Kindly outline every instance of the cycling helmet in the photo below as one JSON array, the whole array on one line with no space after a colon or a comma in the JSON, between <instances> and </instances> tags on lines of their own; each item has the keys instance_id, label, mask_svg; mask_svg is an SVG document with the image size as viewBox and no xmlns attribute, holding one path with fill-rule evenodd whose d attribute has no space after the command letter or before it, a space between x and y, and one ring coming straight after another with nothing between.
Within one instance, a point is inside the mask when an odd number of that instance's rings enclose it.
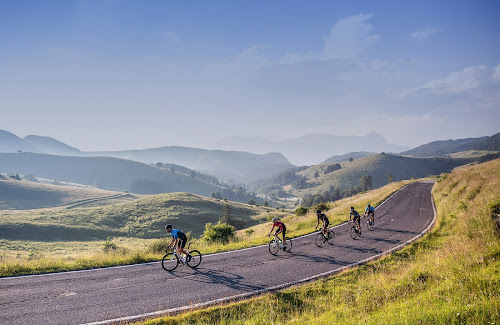
<instances>
[{"instance_id":1,"label":"cycling helmet","mask_svg":"<svg viewBox=\"0 0 500 325\"><path fill-rule=\"evenodd\" d=\"M273 218L272 219L273 224L274 223L278 221L279 220L275 217Z\"/></svg>"},{"instance_id":2,"label":"cycling helmet","mask_svg":"<svg viewBox=\"0 0 500 325\"><path fill-rule=\"evenodd\" d=\"M321 210L317 210L316 213L319 214L321 213Z\"/></svg>"},{"instance_id":3,"label":"cycling helmet","mask_svg":"<svg viewBox=\"0 0 500 325\"><path fill-rule=\"evenodd\" d=\"M371 207L370 203L369 205L368 203L368 207Z\"/></svg>"},{"instance_id":4,"label":"cycling helmet","mask_svg":"<svg viewBox=\"0 0 500 325\"><path fill-rule=\"evenodd\" d=\"M167 229L171 229L172 227L172 225L171 224L167 224L165 227L166 231Z\"/></svg>"},{"instance_id":5,"label":"cycling helmet","mask_svg":"<svg viewBox=\"0 0 500 325\"><path fill-rule=\"evenodd\" d=\"M352 210L354 210L354 207L349 208Z\"/></svg>"}]
</instances>

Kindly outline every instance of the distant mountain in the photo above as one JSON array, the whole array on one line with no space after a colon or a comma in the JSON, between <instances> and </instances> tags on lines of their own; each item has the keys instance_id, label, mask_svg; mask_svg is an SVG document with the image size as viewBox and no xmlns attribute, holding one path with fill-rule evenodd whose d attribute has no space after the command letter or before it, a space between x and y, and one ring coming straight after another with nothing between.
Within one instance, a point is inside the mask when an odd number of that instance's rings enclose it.
<instances>
[{"instance_id":1,"label":"distant mountain","mask_svg":"<svg viewBox=\"0 0 500 325\"><path fill-rule=\"evenodd\" d=\"M137 150L95 152L84 152L52 138L33 135L28 136L22 139L9 132L0 130L0 153L16 153L20 150L23 152L42 153L55 155L76 156L103 156L127 159L145 163L155 163L159 162L179 165L205 173L213 175L225 181L246 182L253 179L264 178L293 166L282 154L275 152L260 154L236 151L210 150L176 146L169 146L157 148Z\"/></svg>"},{"instance_id":2,"label":"distant mountain","mask_svg":"<svg viewBox=\"0 0 500 325\"><path fill-rule=\"evenodd\" d=\"M472 149L477 150L499 151L500 151L500 133L496 133L496 134L479 142L478 142L474 145Z\"/></svg>"},{"instance_id":3,"label":"distant mountain","mask_svg":"<svg viewBox=\"0 0 500 325\"><path fill-rule=\"evenodd\" d=\"M269 140L261 138L243 137L232 137L223 139L216 143L216 147L220 149L226 149L240 150L257 153L272 152L280 152L288 158L294 165L313 165L325 160L332 156L344 154L347 152L366 151L375 152L399 152L410 147L389 144L383 136L377 133L371 133L364 136L340 136L318 133L320 134L308 134L295 139L277 140Z\"/></svg>"},{"instance_id":4,"label":"distant mountain","mask_svg":"<svg viewBox=\"0 0 500 325\"><path fill-rule=\"evenodd\" d=\"M129 191L140 194L150 194L170 192L188 192L208 196L215 191L222 191L223 189L217 185L208 183L193 177L175 172L173 173L166 169L134 161L109 157L89 157L63 156L29 153L0 153L0 173L32 174L38 177L99 187L107 190L122 191Z\"/></svg>"},{"instance_id":5,"label":"distant mountain","mask_svg":"<svg viewBox=\"0 0 500 325\"><path fill-rule=\"evenodd\" d=\"M210 150L176 146L138 150L95 152L89 152L84 154L89 155L95 155L122 158L147 163L154 163L158 162L167 163L171 163L183 166L206 173L214 175L226 181L231 181L245 182L253 179L264 178L293 166L282 154L278 153L256 154L246 152L234 151Z\"/></svg>"},{"instance_id":6,"label":"distant mountain","mask_svg":"<svg viewBox=\"0 0 500 325\"><path fill-rule=\"evenodd\" d=\"M421 157L442 156L453 153L475 149L475 145L480 143L488 139L490 137L486 136L487 137L473 138L469 138L453 140L452 139L448 140L434 141L400 153L402 155L410 156L415 157ZM475 150L481 150L480 148Z\"/></svg>"},{"instance_id":7,"label":"distant mountain","mask_svg":"<svg viewBox=\"0 0 500 325\"><path fill-rule=\"evenodd\" d=\"M43 153L48 153L52 154L59 155L80 154L80 150L50 137L46 137L34 135L29 135L24 138L25 141L29 143L37 150L32 152Z\"/></svg>"},{"instance_id":8,"label":"distant mountain","mask_svg":"<svg viewBox=\"0 0 500 325\"><path fill-rule=\"evenodd\" d=\"M79 150L52 138L33 135L29 135L24 138L21 138L5 130L0 130L0 152L7 153L12 153L20 151L27 152L52 154L73 155L81 152Z\"/></svg>"},{"instance_id":9,"label":"distant mountain","mask_svg":"<svg viewBox=\"0 0 500 325\"><path fill-rule=\"evenodd\" d=\"M360 152L353 152L342 155L338 155L330 157L321 163L333 163L337 162L346 161L350 159L351 158L356 159L365 157L377 154L373 152L369 152L364 151Z\"/></svg>"}]
</instances>

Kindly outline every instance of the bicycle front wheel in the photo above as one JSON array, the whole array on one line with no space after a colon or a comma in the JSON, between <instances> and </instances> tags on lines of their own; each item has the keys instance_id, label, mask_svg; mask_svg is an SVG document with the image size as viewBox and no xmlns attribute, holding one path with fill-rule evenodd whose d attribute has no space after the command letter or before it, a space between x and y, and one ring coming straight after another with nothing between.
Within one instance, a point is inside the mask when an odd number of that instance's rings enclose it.
<instances>
[{"instance_id":1,"label":"bicycle front wheel","mask_svg":"<svg viewBox=\"0 0 500 325\"><path fill-rule=\"evenodd\" d=\"M350 235L352 239L356 239L356 230L354 225L352 228L351 226Z\"/></svg>"},{"instance_id":2,"label":"bicycle front wheel","mask_svg":"<svg viewBox=\"0 0 500 325\"><path fill-rule=\"evenodd\" d=\"M200 252L196 250L194 250L189 252L191 256L191 260L188 262L187 263L188 266L192 268L195 268L200 265L202 258L202 256Z\"/></svg>"},{"instance_id":3,"label":"bicycle front wheel","mask_svg":"<svg viewBox=\"0 0 500 325\"><path fill-rule=\"evenodd\" d=\"M330 245L333 245L335 239L335 235L334 231L330 230L329 229L328 236L327 240Z\"/></svg>"},{"instance_id":4,"label":"bicycle front wheel","mask_svg":"<svg viewBox=\"0 0 500 325\"><path fill-rule=\"evenodd\" d=\"M292 247L292 241L289 237L285 237L286 239L287 245L285 249L286 252L290 252Z\"/></svg>"},{"instance_id":5,"label":"bicycle front wheel","mask_svg":"<svg viewBox=\"0 0 500 325\"><path fill-rule=\"evenodd\" d=\"M321 247L324 241L324 237L325 238L322 232L321 232L317 234L315 241L315 243L317 247Z\"/></svg>"},{"instance_id":6,"label":"bicycle front wheel","mask_svg":"<svg viewBox=\"0 0 500 325\"><path fill-rule=\"evenodd\" d=\"M269 252L273 255L277 255L278 251L279 251L279 247L278 243L274 240L271 240L269 244Z\"/></svg>"},{"instance_id":7,"label":"bicycle front wheel","mask_svg":"<svg viewBox=\"0 0 500 325\"><path fill-rule=\"evenodd\" d=\"M171 271L172 271L178 266L179 262L177 255L176 255L172 252L170 252L165 255L162 260L162 265L163 269L170 272Z\"/></svg>"}]
</instances>

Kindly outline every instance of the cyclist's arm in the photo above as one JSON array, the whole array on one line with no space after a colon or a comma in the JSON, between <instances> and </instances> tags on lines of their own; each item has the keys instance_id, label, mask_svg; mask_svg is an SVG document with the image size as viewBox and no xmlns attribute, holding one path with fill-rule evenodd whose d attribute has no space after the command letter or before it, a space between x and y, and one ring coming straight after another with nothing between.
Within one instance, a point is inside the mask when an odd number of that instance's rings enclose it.
<instances>
[{"instance_id":1,"label":"cyclist's arm","mask_svg":"<svg viewBox=\"0 0 500 325\"><path fill-rule=\"evenodd\" d=\"M171 241L167 246L167 247L171 247L175 240L173 237Z\"/></svg>"},{"instance_id":2,"label":"cyclist's arm","mask_svg":"<svg viewBox=\"0 0 500 325\"><path fill-rule=\"evenodd\" d=\"M273 226L270 232L269 233L270 236L275 227L274 223Z\"/></svg>"}]
</instances>

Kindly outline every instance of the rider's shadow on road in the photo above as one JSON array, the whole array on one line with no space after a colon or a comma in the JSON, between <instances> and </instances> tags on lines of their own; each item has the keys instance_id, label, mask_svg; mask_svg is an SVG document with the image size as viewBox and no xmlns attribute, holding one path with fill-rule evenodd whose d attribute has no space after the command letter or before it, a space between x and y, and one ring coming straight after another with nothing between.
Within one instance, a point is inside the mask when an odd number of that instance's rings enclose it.
<instances>
[{"instance_id":1,"label":"rider's shadow on road","mask_svg":"<svg viewBox=\"0 0 500 325\"><path fill-rule=\"evenodd\" d=\"M248 283L246 279L242 276L231 272L212 269L206 268L199 268L195 270L194 269L194 273L189 272L182 272L183 277L179 274L173 274L177 277L181 277L186 280L198 283L215 284L221 284L236 290L251 291L259 290L265 288L266 288L266 284L260 283Z\"/></svg>"}]
</instances>

